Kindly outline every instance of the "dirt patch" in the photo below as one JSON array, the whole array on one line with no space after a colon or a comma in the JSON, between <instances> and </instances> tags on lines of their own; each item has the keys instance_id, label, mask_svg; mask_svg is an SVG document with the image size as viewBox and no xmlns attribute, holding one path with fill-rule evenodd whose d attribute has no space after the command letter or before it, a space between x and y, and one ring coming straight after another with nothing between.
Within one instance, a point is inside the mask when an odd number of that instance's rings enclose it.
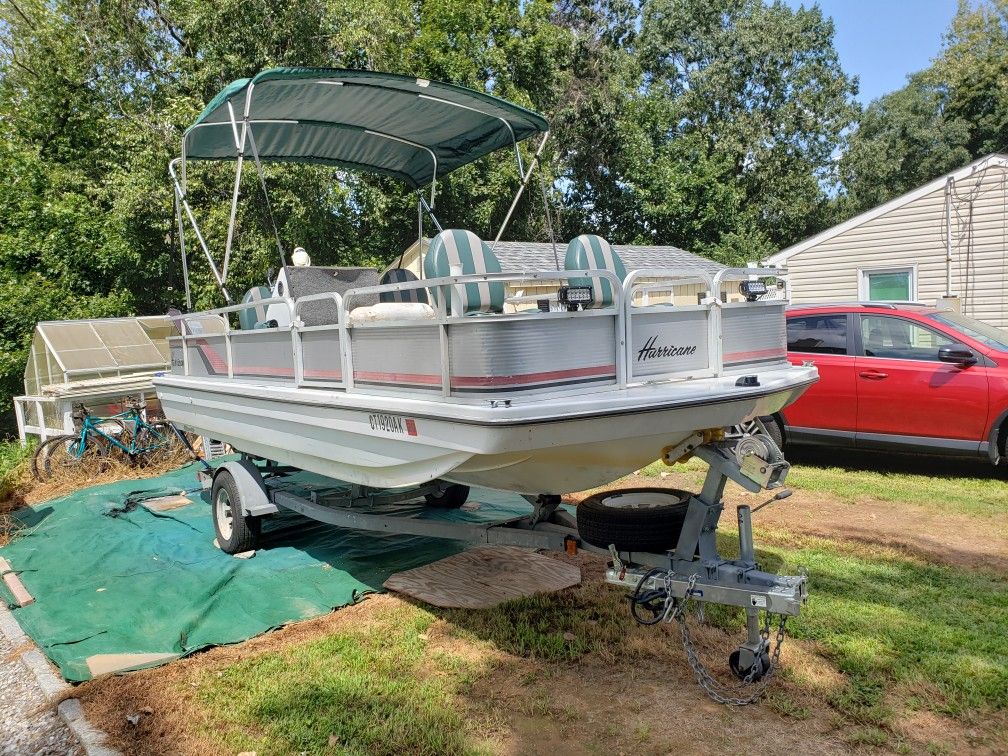
<instances>
[{"instance_id":1,"label":"dirt patch","mask_svg":"<svg viewBox=\"0 0 1008 756\"><path fill-rule=\"evenodd\" d=\"M936 512L917 505L864 498L852 504L828 494L796 491L788 498L771 504L753 515L755 527L779 527L798 534L894 549L925 561L967 568L1004 572L1008 571L1008 512L991 518L982 518L961 514ZM694 476L670 471L665 478L636 475L629 476L606 488L610 489L646 486L695 490ZM736 505L747 504L754 507L767 499L767 493L751 494L732 484L725 492L725 508L720 524L729 528L736 528ZM565 496L566 502L575 503L600 489Z\"/></svg>"},{"instance_id":2,"label":"dirt patch","mask_svg":"<svg viewBox=\"0 0 1008 756\"><path fill-rule=\"evenodd\" d=\"M389 595L379 595L324 616L289 625L239 644L218 647L175 661L167 666L120 675L110 675L79 685L70 695L80 698L90 721L109 735L111 744L125 754L165 753L196 756L219 751L221 745L209 735L212 722L206 715L198 696L200 686L232 664L260 654L307 642L339 632L342 628L353 626L356 631L380 624L379 618L403 605L401 600ZM138 717L134 725L128 717Z\"/></svg>"},{"instance_id":3,"label":"dirt patch","mask_svg":"<svg viewBox=\"0 0 1008 756\"><path fill-rule=\"evenodd\" d=\"M615 644L607 638L605 651L595 649L574 661L543 660L510 653L494 644L469 612L432 610L437 617L424 633L428 659L444 653L465 661L467 668L478 671L456 700L471 726L470 741L497 754L664 753L726 753L760 750L833 754L857 750L861 731L828 705L831 695L844 686L843 676L810 644L789 639L782 659L784 667L766 699L744 711L716 704L697 686L673 627L645 628L631 624L618 591L602 584L603 560L583 553L575 557L555 556L578 563L586 576L583 584L564 593L597 609L600 635L614 618L620 622L622 641ZM220 751L220 744L211 736L217 725L201 703L200 690L238 661L342 632L378 632L410 608L410 603L391 595L379 595L328 615L292 625L237 645L211 649L160 668L98 679L76 688L89 718L111 736L113 745L127 754L161 753L198 754ZM886 744L891 748L910 743L914 750L926 750L932 742L970 749L991 749L993 723L965 723L913 711L893 723ZM693 625L697 644L718 673L723 672L723 655L734 639L716 627ZM228 712L213 712L218 720Z\"/></svg>"},{"instance_id":4,"label":"dirt patch","mask_svg":"<svg viewBox=\"0 0 1008 756\"><path fill-rule=\"evenodd\" d=\"M638 642L612 660L593 653L573 664L530 659L504 653L479 640L465 640L465 632L439 618L426 633L429 654L447 653L477 663L485 670L458 700L474 726L473 739L500 754L641 753L741 752L752 748L754 733L773 733L773 743L792 751L838 753L845 750L843 736L835 729L830 710L820 703L803 703L807 694L786 679L776 683L772 700L746 710L749 725L740 729L737 711L714 704L698 687L670 633L657 640L652 632L649 650ZM237 645L212 649L157 669L101 678L81 685L73 693L82 699L88 718L109 735L114 746L127 754L165 753L200 754L220 750L210 734L213 725L199 702L199 687L230 665L245 658L309 641L352 627L357 632L404 608L406 601L384 594L323 617L301 622ZM578 557L579 563L593 562L590 581L599 581L602 567L598 559ZM781 714L780 710L801 712L799 717ZM648 631L627 626L634 636Z\"/></svg>"}]
</instances>

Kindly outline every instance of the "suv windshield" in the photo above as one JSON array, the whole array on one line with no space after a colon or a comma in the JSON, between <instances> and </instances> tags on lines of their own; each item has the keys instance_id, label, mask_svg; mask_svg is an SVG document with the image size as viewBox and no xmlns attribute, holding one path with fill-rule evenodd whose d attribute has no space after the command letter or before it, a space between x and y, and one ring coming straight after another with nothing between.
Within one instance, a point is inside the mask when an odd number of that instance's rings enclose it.
<instances>
[{"instance_id":1,"label":"suv windshield","mask_svg":"<svg viewBox=\"0 0 1008 756\"><path fill-rule=\"evenodd\" d=\"M968 336L996 350L1008 352L1008 331L981 322L958 313L949 311L930 315L929 318L945 325L956 329Z\"/></svg>"}]
</instances>

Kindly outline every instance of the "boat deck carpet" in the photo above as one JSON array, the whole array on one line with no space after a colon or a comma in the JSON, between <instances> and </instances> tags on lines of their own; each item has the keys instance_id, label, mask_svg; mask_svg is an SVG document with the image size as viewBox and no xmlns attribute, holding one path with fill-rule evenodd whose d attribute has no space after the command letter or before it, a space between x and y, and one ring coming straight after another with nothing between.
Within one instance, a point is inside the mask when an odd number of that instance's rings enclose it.
<instances>
[{"instance_id":1,"label":"boat deck carpet","mask_svg":"<svg viewBox=\"0 0 1008 756\"><path fill-rule=\"evenodd\" d=\"M353 531L325 525L284 510L265 521L262 542L252 558L236 559L216 549L208 496L201 491L192 465L158 478L124 481L83 489L69 496L15 512L25 529L1 551L36 601L27 607L15 608L9 592L0 584L0 599L12 606L13 616L69 681L82 681L103 673L154 666L207 647L238 642L293 621L310 618L354 602L367 592L380 591L387 577L464 550L464 543L429 538ZM466 510L445 511L410 503L393 508L398 516L477 522L499 521L528 513L532 507L517 495L473 488ZM302 472L288 477L283 486L302 492L331 490L333 482Z\"/></svg>"},{"instance_id":2,"label":"boat deck carpet","mask_svg":"<svg viewBox=\"0 0 1008 756\"><path fill-rule=\"evenodd\" d=\"M490 608L513 598L561 590L579 584L581 580L580 568L538 553L512 546L474 548L445 558L436 562L394 574L384 582L384 587L438 607L474 609Z\"/></svg>"}]
</instances>

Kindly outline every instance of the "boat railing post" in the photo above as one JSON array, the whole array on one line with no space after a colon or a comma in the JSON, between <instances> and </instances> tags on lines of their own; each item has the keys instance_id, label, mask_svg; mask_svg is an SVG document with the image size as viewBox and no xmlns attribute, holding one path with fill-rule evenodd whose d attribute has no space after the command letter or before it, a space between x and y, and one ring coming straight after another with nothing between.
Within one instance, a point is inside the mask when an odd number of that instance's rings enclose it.
<instances>
[{"instance_id":1,"label":"boat railing post","mask_svg":"<svg viewBox=\"0 0 1008 756\"><path fill-rule=\"evenodd\" d=\"M184 316L179 320L180 328L179 328L182 347L183 376L189 376L189 360L187 338L187 324Z\"/></svg>"},{"instance_id":2,"label":"boat railing post","mask_svg":"<svg viewBox=\"0 0 1008 756\"><path fill-rule=\"evenodd\" d=\"M228 378L234 378L234 373L233 356L231 334L231 327L229 315L225 313L224 316L225 329L224 333Z\"/></svg>"},{"instance_id":3,"label":"boat railing post","mask_svg":"<svg viewBox=\"0 0 1008 756\"><path fill-rule=\"evenodd\" d=\"M615 359L617 386L625 387L627 383L627 372L628 368L627 351L628 338L626 329L627 327L624 312L625 302L627 301L626 292L621 281L609 271L605 271L611 279L609 283L613 284L615 315L615 335L614 339L616 350Z\"/></svg>"},{"instance_id":4,"label":"boat railing post","mask_svg":"<svg viewBox=\"0 0 1008 756\"><path fill-rule=\"evenodd\" d=\"M290 329L292 345L292 355L294 366L294 381L296 387L302 387L304 380L303 347L300 328L297 314L298 310L297 303L286 297L290 314Z\"/></svg>"},{"instance_id":5,"label":"boat railing post","mask_svg":"<svg viewBox=\"0 0 1008 756\"><path fill-rule=\"evenodd\" d=\"M441 365L441 392L444 397L450 396L450 355L447 319L447 308L446 301L448 292L453 290L454 286L445 286L441 288L441 294L438 298L438 312L440 347Z\"/></svg>"},{"instance_id":6,"label":"boat railing post","mask_svg":"<svg viewBox=\"0 0 1008 756\"><path fill-rule=\"evenodd\" d=\"M632 305L633 291L633 286L639 276L638 270L633 270L627 276L624 282L624 295L622 303L623 315L623 321L625 333L623 350L623 356L625 367L624 380L621 385L625 385L632 380L631 365L631 361L628 352L630 346L633 342L632 337L632 314L630 309Z\"/></svg>"},{"instance_id":7,"label":"boat railing post","mask_svg":"<svg viewBox=\"0 0 1008 756\"><path fill-rule=\"evenodd\" d=\"M715 283L708 305L709 338L710 346L710 369L715 377L720 376L723 371L723 337L721 329L721 304L718 293L719 287Z\"/></svg>"},{"instance_id":8,"label":"boat railing post","mask_svg":"<svg viewBox=\"0 0 1008 756\"><path fill-rule=\"evenodd\" d=\"M342 379L346 391L351 391L354 387L354 380L351 335L348 329L348 312L347 305L353 293L348 291L346 299L337 293L333 296L337 305L337 323L339 339Z\"/></svg>"}]
</instances>

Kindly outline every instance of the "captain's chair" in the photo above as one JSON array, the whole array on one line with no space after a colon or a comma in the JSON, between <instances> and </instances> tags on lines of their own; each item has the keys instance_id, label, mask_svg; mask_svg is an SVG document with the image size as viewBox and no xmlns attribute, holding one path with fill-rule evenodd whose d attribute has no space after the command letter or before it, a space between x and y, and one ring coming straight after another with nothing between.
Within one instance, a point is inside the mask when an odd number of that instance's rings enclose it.
<instances>
[{"instance_id":1,"label":"captain's chair","mask_svg":"<svg viewBox=\"0 0 1008 756\"><path fill-rule=\"evenodd\" d=\"M426 278L449 277L454 266L464 275L502 272L499 262L488 245L471 232L464 230L444 230L432 239L424 260L424 273ZM457 286L463 314L502 313L505 294L504 284L500 282L475 282ZM436 304L440 292L431 287L430 291L432 302Z\"/></svg>"},{"instance_id":2,"label":"captain's chair","mask_svg":"<svg viewBox=\"0 0 1008 756\"><path fill-rule=\"evenodd\" d=\"M267 319L267 306L259 303L272 296L269 287L261 286L252 288L242 297L241 304L253 304L253 306L238 311L239 326L241 330L253 330L260 324L265 323Z\"/></svg>"},{"instance_id":3,"label":"captain's chair","mask_svg":"<svg viewBox=\"0 0 1008 756\"><path fill-rule=\"evenodd\" d=\"M422 288L405 290L382 292L379 297L382 303L428 303L426 291ZM418 281L417 277L411 270L404 268L394 268L385 272L380 281L380 285Z\"/></svg>"},{"instance_id":4,"label":"captain's chair","mask_svg":"<svg viewBox=\"0 0 1008 756\"><path fill-rule=\"evenodd\" d=\"M565 267L566 271L587 270L606 270L612 272L621 282L625 280L627 274L625 266L619 256L606 240L596 235L584 234L570 241L565 254ZM613 302L613 293L611 282L603 278L586 278L582 279L570 279L569 284L573 286L591 286L593 291L593 301L590 307L597 308L611 306Z\"/></svg>"}]
</instances>

